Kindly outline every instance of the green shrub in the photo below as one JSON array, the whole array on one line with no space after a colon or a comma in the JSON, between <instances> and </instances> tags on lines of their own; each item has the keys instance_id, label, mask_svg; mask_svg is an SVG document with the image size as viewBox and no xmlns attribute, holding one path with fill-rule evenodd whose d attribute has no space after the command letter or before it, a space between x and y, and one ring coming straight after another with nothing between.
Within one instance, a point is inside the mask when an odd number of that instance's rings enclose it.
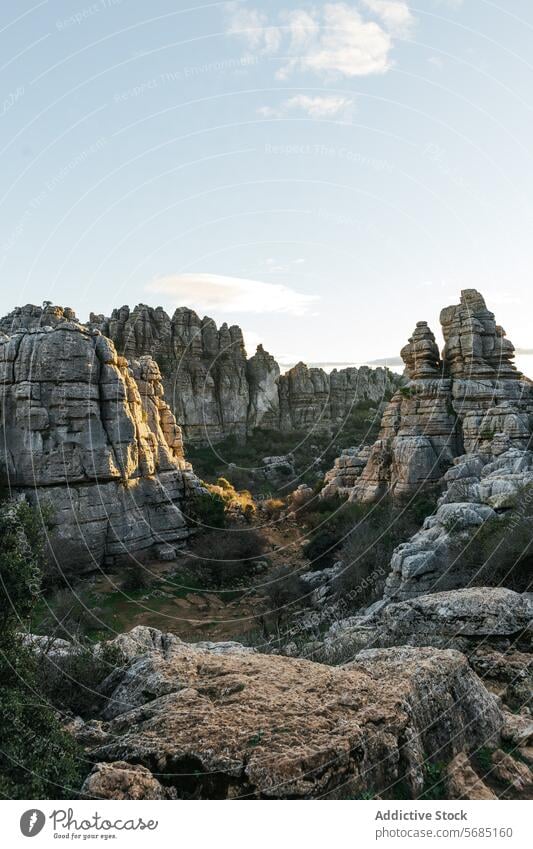
<instances>
[{"instance_id":1,"label":"green shrub","mask_svg":"<svg viewBox=\"0 0 533 849\"><path fill-rule=\"evenodd\" d=\"M266 543L262 536L254 529L231 529L223 532L215 532L204 534L193 541L186 568L203 587L215 589L229 589L247 584L255 572L257 560L264 554Z\"/></svg>"},{"instance_id":2,"label":"green shrub","mask_svg":"<svg viewBox=\"0 0 533 849\"><path fill-rule=\"evenodd\" d=\"M344 567L343 572L334 580L334 588L337 598L345 604L348 613L370 603L381 596L386 578L390 570L390 561L395 548L419 530L424 519L434 511L437 499L425 494L404 505L398 505L387 499L375 505L356 505L358 510L349 514L355 520L337 551L337 559L342 560Z\"/></svg>"},{"instance_id":3,"label":"green shrub","mask_svg":"<svg viewBox=\"0 0 533 849\"><path fill-rule=\"evenodd\" d=\"M40 516L24 502L9 502L0 506L0 717L0 749L2 756L0 771L0 796L11 799L72 798L83 779L82 752L70 737L63 731L58 717L43 693L39 678L36 657L23 643L21 635L27 628L39 591L44 559L42 540L44 535Z\"/></svg>"},{"instance_id":4,"label":"green shrub","mask_svg":"<svg viewBox=\"0 0 533 849\"><path fill-rule=\"evenodd\" d=\"M198 495L193 499L190 510L193 521L201 528L224 528L225 524L225 505L223 499L217 494L210 493Z\"/></svg>"}]
</instances>

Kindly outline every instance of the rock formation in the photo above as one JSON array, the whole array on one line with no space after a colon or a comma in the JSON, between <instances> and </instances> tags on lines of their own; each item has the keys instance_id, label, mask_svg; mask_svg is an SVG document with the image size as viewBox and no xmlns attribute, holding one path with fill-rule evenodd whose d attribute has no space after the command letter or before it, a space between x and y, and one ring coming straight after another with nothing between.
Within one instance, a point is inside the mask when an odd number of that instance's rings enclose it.
<instances>
[{"instance_id":1,"label":"rock formation","mask_svg":"<svg viewBox=\"0 0 533 849\"><path fill-rule=\"evenodd\" d=\"M247 377L247 359L240 327L223 324L218 330L214 321L207 317L200 319L193 310L178 308L171 319L161 307L154 309L141 303L132 311L126 306L114 311L109 319L91 314L89 323L114 341L118 351L128 358L150 355L157 361L163 376L166 396L181 427L190 441L204 443L217 442L229 435L245 437L250 394Z\"/></svg>"},{"instance_id":2,"label":"rock formation","mask_svg":"<svg viewBox=\"0 0 533 849\"><path fill-rule=\"evenodd\" d=\"M127 555L142 556L162 546L182 545L188 534L182 509L187 491L200 487L184 458L180 431L164 398L158 364L146 357L131 364L117 354L113 343L95 330L91 332L72 319L71 313L45 312L40 316L31 314L32 330L24 324L10 336L0 335L0 482L14 493L51 509L52 529L49 540L51 552L60 568L82 572ZM52 314L52 324L44 324Z\"/></svg>"},{"instance_id":3,"label":"rock formation","mask_svg":"<svg viewBox=\"0 0 533 849\"><path fill-rule=\"evenodd\" d=\"M301 362L282 376L276 360L259 345L255 354L247 359L241 328L224 324L219 329L211 318L200 319L193 310L178 308L171 319L161 307L154 308L139 303L132 311L127 305L115 310L110 317L91 313L88 328L98 330L113 341L119 354L131 360L150 355L159 365L166 398L188 442L202 444L216 443L231 435L243 439L256 428L309 432L313 430L333 433L343 425L354 407L361 402L379 402L391 395L401 382L401 378L384 368L371 369L366 367L335 370L329 375L321 369L308 368ZM43 325L54 326L60 321L76 319L72 310L48 305L43 308L29 305L16 309L0 321L0 332L8 333L21 329L33 329Z\"/></svg>"},{"instance_id":4,"label":"rock formation","mask_svg":"<svg viewBox=\"0 0 533 849\"><path fill-rule=\"evenodd\" d=\"M487 308L482 296L474 290L463 290L459 305L445 308L440 315L445 344L441 360L434 336L426 322L419 322L401 354L406 366L408 381L394 396L384 413L380 433L360 474L354 478L349 498L362 501L376 501L388 494L400 498L409 498L424 488L438 485L455 459L464 454L488 450L496 434L503 434L515 448L527 449L533 429L533 383L516 370L513 361L514 348ZM338 476L334 470L328 475L328 484ZM338 486L345 495L346 486L341 479ZM335 485L326 491L329 496L335 491Z\"/></svg>"},{"instance_id":5,"label":"rock formation","mask_svg":"<svg viewBox=\"0 0 533 849\"><path fill-rule=\"evenodd\" d=\"M495 698L483 686L461 653L447 650L404 648L363 652L348 666L336 668L301 660L250 653L214 653L183 643L175 637L140 627L131 632L126 642L138 643L134 652L126 652L124 667L113 672L100 688L113 718L103 723L97 719L78 727L74 733L86 747L88 757L97 764L84 789L100 797L110 796L154 798L163 794L162 785L182 798L353 798L372 789L374 793L393 793L392 786L402 778L414 798L422 792L426 780L425 766L428 761L450 762L458 755L498 741L503 720ZM128 772L127 763L150 770L152 777L144 772Z\"/></svg>"},{"instance_id":6,"label":"rock formation","mask_svg":"<svg viewBox=\"0 0 533 849\"><path fill-rule=\"evenodd\" d=\"M328 432L333 433L344 425L353 409L361 402L370 402L379 403L389 396L398 387L401 379L384 368L371 369L367 367L333 370L329 375L320 368L308 368L304 363L300 362L279 378L279 426L281 431Z\"/></svg>"},{"instance_id":7,"label":"rock formation","mask_svg":"<svg viewBox=\"0 0 533 849\"><path fill-rule=\"evenodd\" d=\"M472 587L450 591L433 593L401 602L377 605L375 610L334 624L325 638L326 651L331 657L356 655L362 649L403 645L456 649L469 655L481 648L485 653L489 651L507 652L520 649L532 651L530 626L533 619L533 599L527 594L517 593L502 587Z\"/></svg>"},{"instance_id":8,"label":"rock formation","mask_svg":"<svg viewBox=\"0 0 533 849\"><path fill-rule=\"evenodd\" d=\"M162 371L167 397L187 439L192 442L216 442L229 435L243 436L258 427L284 431L333 431L344 423L354 406L363 401L380 402L397 388L401 379L384 368L371 369L367 367L335 370L329 375L321 369L310 368L300 363L281 376L279 366L260 344L254 356L247 360L241 329L223 324L219 330L211 318L200 319L193 311L183 308L176 310L172 319L160 308L154 309L140 304L132 312L127 306L114 311L110 319L92 314L89 322L114 341L119 351L129 358L148 353L155 358Z\"/></svg>"}]
</instances>

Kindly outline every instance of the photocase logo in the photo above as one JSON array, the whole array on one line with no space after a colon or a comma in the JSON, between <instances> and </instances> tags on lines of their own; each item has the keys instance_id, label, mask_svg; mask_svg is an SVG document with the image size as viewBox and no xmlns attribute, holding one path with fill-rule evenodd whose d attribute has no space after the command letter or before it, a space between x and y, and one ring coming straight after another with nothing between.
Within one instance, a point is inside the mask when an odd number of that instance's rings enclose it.
<instances>
[{"instance_id":1,"label":"photocase logo","mask_svg":"<svg viewBox=\"0 0 533 849\"><path fill-rule=\"evenodd\" d=\"M33 837L40 833L45 824L46 818L43 812L37 809L31 809L24 812L20 819L20 829L23 835L27 837Z\"/></svg>"}]
</instances>

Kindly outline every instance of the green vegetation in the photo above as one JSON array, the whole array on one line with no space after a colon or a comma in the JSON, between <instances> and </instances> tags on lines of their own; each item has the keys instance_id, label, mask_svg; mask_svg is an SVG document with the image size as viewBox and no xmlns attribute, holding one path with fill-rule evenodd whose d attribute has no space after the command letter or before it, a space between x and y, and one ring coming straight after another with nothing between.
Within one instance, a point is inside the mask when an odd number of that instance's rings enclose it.
<instances>
[{"instance_id":1,"label":"green vegetation","mask_svg":"<svg viewBox=\"0 0 533 849\"><path fill-rule=\"evenodd\" d=\"M214 446L187 446L186 453L197 474L206 481L213 482L222 476L238 490L248 490L257 495L269 495L274 487L281 494L286 494L298 484L303 483L313 484L317 481L316 466L317 459L323 469L330 468L342 448L372 443L377 436L381 415L376 406L369 402L363 402L355 406L342 425L332 434L312 431L308 433L304 432L281 433L277 430L257 429L244 440L235 436L230 437ZM275 487L265 478L262 468L262 459L267 456L276 456L293 454L297 480L280 480Z\"/></svg>"},{"instance_id":2,"label":"green vegetation","mask_svg":"<svg viewBox=\"0 0 533 849\"><path fill-rule=\"evenodd\" d=\"M187 571L195 575L197 581L204 589L226 590L238 587L246 587L257 570L257 565L265 551L266 544L262 535L252 528L239 529L235 528L220 532L213 532L200 535L191 544L189 556L184 564Z\"/></svg>"},{"instance_id":3,"label":"green vegetation","mask_svg":"<svg viewBox=\"0 0 533 849\"><path fill-rule=\"evenodd\" d=\"M346 502L330 499L315 503L309 512L304 511L302 517L310 539L304 550L306 556L310 559L312 568L317 570L331 566L341 559L345 565L344 571L333 581L336 596L347 606L349 612L371 602L381 593L394 549L417 531L426 517L434 511L436 504L436 495L429 493L418 497L402 505L387 499L372 505Z\"/></svg>"},{"instance_id":4,"label":"green vegetation","mask_svg":"<svg viewBox=\"0 0 533 849\"><path fill-rule=\"evenodd\" d=\"M533 492L531 488L524 491L516 509L509 510L496 519L488 520L479 528L471 539L465 540L464 536L460 536L453 554L453 571L463 576L468 576L468 583L473 586L502 586L520 592L531 591L533 571Z\"/></svg>"},{"instance_id":5,"label":"green vegetation","mask_svg":"<svg viewBox=\"0 0 533 849\"><path fill-rule=\"evenodd\" d=\"M43 566L43 529L39 515L23 502L0 504L0 713L2 720L0 727L0 750L2 754L0 772L0 795L4 798L71 798L79 787L83 776L82 752L62 729L58 716L48 702L42 689L37 659L24 643L22 635L27 629L40 588Z\"/></svg>"},{"instance_id":6,"label":"green vegetation","mask_svg":"<svg viewBox=\"0 0 533 849\"><path fill-rule=\"evenodd\" d=\"M426 800L438 800L447 798L445 771L445 764L438 762L436 763L427 763L425 766L425 779L424 788L419 798Z\"/></svg>"}]
</instances>

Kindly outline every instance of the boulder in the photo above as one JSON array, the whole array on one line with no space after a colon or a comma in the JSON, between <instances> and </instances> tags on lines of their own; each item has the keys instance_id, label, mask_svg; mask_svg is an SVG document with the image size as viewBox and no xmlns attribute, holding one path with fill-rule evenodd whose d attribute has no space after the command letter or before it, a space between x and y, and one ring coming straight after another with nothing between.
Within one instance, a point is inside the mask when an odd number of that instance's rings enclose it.
<instances>
[{"instance_id":1,"label":"boulder","mask_svg":"<svg viewBox=\"0 0 533 849\"><path fill-rule=\"evenodd\" d=\"M426 761L435 757L444 760L497 740L502 720L498 705L469 667L465 657L454 651L406 648L364 652L351 665L336 668L292 658L259 654L217 653L173 642L171 651L146 651L117 672L113 685L122 695L122 710L103 726L105 738L87 753L96 763L121 761L143 765L164 785L175 789L179 797L206 798L307 798L352 796L368 791L383 792L403 778L414 797L423 791ZM152 632L148 640L163 647L165 638Z\"/></svg>"}]
</instances>

